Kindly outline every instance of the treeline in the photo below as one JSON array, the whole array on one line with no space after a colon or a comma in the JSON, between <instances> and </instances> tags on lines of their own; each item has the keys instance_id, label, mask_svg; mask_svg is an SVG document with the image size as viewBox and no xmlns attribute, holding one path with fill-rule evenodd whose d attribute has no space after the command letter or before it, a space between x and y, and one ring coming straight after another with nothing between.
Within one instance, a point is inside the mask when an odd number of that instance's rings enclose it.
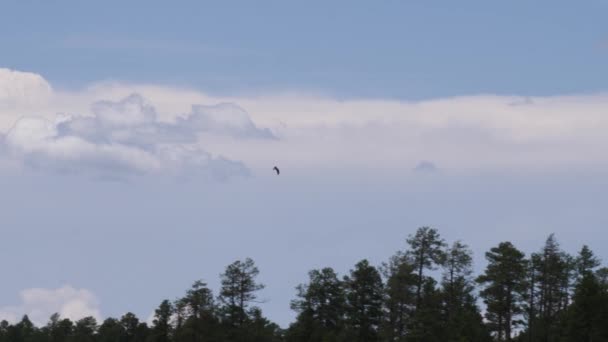
<instances>
[{"instance_id":1,"label":"treeline","mask_svg":"<svg viewBox=\"0 0 608 342\"><path fill-rule=\"evenodd\" d=\"M251 259L231 263L221 275L221 287L217 296L201 281L195 282L182 298L173 301L165 300L157 307L152 325L140 321L133 313L124 314L120 319L108 318L99 324L93 317L86 317L74 322L55 314L44 327L35 327L26 315L18 324L0 323L0 342L191 342L214 341L257 342L291 341L296 342L386 341L427 342L475 342L498 341L541 342L608 342L608 267L600 268L600 262L587 246L583 246L578 254L573 256L562 250L553 235L549 236L542 248L528 257L509 242L503 242L486 253L487 265L482 275L473 276L471 249L460 241L447 244L434 228L422 227L406 239L407 249L398 252L382 265L373 266L366 260L359 261L346 276L341 277L330 267L310 271L307 283L299 285L291 307L297 314L296 320L285 330L264 317L258 306L257 292L264 287L257 279L259 271Z\"/></svg>"}]
</instances>

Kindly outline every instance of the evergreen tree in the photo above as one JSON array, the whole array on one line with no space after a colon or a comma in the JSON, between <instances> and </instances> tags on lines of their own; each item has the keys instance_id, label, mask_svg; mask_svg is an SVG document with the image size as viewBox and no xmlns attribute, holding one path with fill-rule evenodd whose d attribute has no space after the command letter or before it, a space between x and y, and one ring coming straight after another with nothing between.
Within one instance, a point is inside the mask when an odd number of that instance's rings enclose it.
<instances>
[{"instance_id":1,"label":"evergreen tree","mask_svg":"<svg viewBox=\"0 0 608 342\"><path fill-rule=\"evenodd\" d=\"M472 270L472 253L468 246L459 241L455 241L446 251L446 259L443 266L442 285L443 312L442 317L445 321L444 325L446 341L488 341L489 335L483 323L479 309L476 304L476 299L474 295L474 285L471 278Z\"/></svg>"},{"instance_id":2,"label":"evergreen tree","mask_svg":"<svg viewBox=\"0 0 608 342\"><path fill-rule=\"evenodd\" d=\"M577 278L581 279L586 273L593 273L595 268L601 265L599 260L587 245L583 245L576 259Z\"/></svg>"},{"instance_id":3,"label":"evergreen tree","mask_svg":"<svg viewBox=\"0 0 608 342\"><path fill-rule=\"evenodd\" d=\"M603 268L599 268L595 273L596 277L597 277L598 281L602 286L604 288L608 290L608 267L601 267Z\"/></svg>"},{"instance_id":4,"label":"evergreen tree","mask_svg":"<svg viewBox=\"0 0 608 342\"><path fill-rule=\"evenodd\" d=\"M386 281L384 306L386 311L382 329L382 335L384 340L391 341L404 341L407 333L407 324L410 320L413 314L416 298L416 290L417 278L414 265L408 260L407 256L401 253L396 253L388 262L383 264L382 269L382 273Z\"/></svg>"},{"instance_id":5,"label":"evergreen tree","mask_svg":"<svg viewBox=\"0 0 608 342\"><path fill-rule=\"evenodd\" d=\"M437 282L432 277L426 277L423 286L421 296L421 301L418 309L412 318L411 325L407 335L407 342L442 342L446 340L446 336L442 318L441 294L436 287Z\"/></svg>"},{"instance_id":6,"label":"evergreen tree","mask_svg":"<svg viewBox=\"0 0 608 342\"><path fill-rule=\"evenodd\" d=\"M567 342L589 342L608 341L608 292L601 285L596 277L590 272L585 272L576 287L572 303L568 310L567 321L567 326L564 340Z\"/></svg>"},{"instance_id":7,"label":"evergreen tree","mask_svg":"<svg viewBox=\"0 0 608 342\"><path fill-rule=\"evenodd\" d=\"M21 321L14 326L12 333L9 332L9 340L16 342L29 342L35 340L37 330L36 328L27 315L24 315Z\"/></svg>"},{"instance_id":8,"label":"evergreen tree","mask_svg":"<svg viewBox=\"0 0 608 342\"><path fill-rule=\"evenodd\" d=\"M477 278L477 282L484 286L480 294L486 305L486 318L489 323L489 329L496 333L496 339L499 341L511 341L513 328L523 323L518 318L522 312L522 300L526 290L525 281L526 274L524 254L518 250L509 242L503 242L498 245L485 254L489 263L486 268L485 273Z\"/></svg>"},{"instance_id":9,"label":"evergreen tree","mask_svg":"<svg viewBox=\"0 0 608 342\"><path fill-rule=\"evenodd\" d=\"M553 234L548 237L543 247L528 260L510 242L503 242L486 253L488 264L483 274L472 281L472 253L466 245L458 241L443 250L444 243L435 230L423 227L407 240L412 250L397 253L378 269L363 259L341 280L332 268L310 271L308 283L297 286L297 298L290 304L298 316L286 331L263 316L261 309L253 305L257 299L257 292L264 287L255 280L259 273L251 258L231 264L221 276L222 285L217 306L212 292L203 281L196 281L183 297L172 303L165 299L156 310L152 328L142 322L132 313L127 313L118 319L107 317L99 327L94 317L84 317L74 323L56 313L51 316L47 324L38 329L26 314L18 323L0 322L0 342L313 342L388 341L413 342L481 342L498 341L539 342L608 342L608 268L601 266L599 260L587 246L583 246L575 258L562 251ZM485 322L480 312L475 294L475 281L481 285L480 295L485 304ZM430 271L442 265L441 278Z\"/></svg>"},{"instance_id":10,"label":"evergreen tree","mask_svg":"<svg viewBox=\"0 0 608 342\"><path fill-rule=\"evenodd\" d=\"M58 313L54 313L50 318L45 328L45 334L50 342L60 342L67 341L68 337L72 336L73 330L73 323L68 319L62 319Z\"/></svg>"},{"instance_id":11,"label":"evergreen tree","mask_svg":"<svg viewBox=\"0 0 608 342\"><path fill-rule=\"evenodd\" d=\"M8 321L4 320L0 321L0 342L9 342L8 337L10 325Z\"/></svg>"},{"instance_id":12,"label":"evergreen tree","mask_svg":"<svg viewBox=\"0 0 608 342\"><path fill-rule=\"evenodd\" d=\"M248 318L247 314L247 310L250 304L256 301L257 297L256 292L264 288L264 285L257 282L256 278L259 272L252 259L248 258L243 261L236 261L228 266L225 271L221 276L221 282L222 286L219 299L223 304L223 311L229 324L237 328L242 326Z\"/></svg>"},{"instance_id":13,"label":"evergreen tree","mask_svg":"<svg viewBox=\"0 0 608 342\"><path fill-rule=\"evenodd\" d=\"M367 260L363 260L355 265L355 269L350 271L350 276L344 278L346 293L347 304L346 309L349 333L352 341L371 342L379 340L379 329L382 318L383 286L380 274L376 268L370 265Z\"/></svg>"},{"instance_id":14,"label":"evergreen tree","mask_svg":"<svg viewBox=\"0 0 608 342\"><path fill-rule=\"evenodd\" d=\"M283 340L283 332L277 324L271 322L262 315L262 312L259 308L255 307L251 309L249 314L251 318L246 328L247 334L247 342L279 342Z\"/></svg>"},{"instance_id":15,"label":"evergreen tree","mask_svg":"<svg viewBox=\"0 0 608 342\"><path fill-rule=\"evenodd\" d=\"M164 300L155 311L152 330L150 338L150 342L170 342L172 333L171 318L173 311L173 306L169 300Z\"/></svg>"},{"instance_id":16,"label":"evergreen tree","mask_svg":"<svg viewBox=\"0 0 608 342\"><path fill-rule=\"evenodd\" d=\"M422 227L417 230L415 235L411 236L407 239L410 249L408 252L409 256L417 270L416 293L416 297L415 312L419 308L422 297L422 289L425 280L424 275L424 269L434 270L436 265L441 265L445 258L445 254L443 250L445 243L436 229L428 227Z\"/></svg>"},{"instance_id":17,"label":"evergreen tree","mask_svg":"<svg viewBox=\"0 0 608 342\"><path fill-rule=\"evenodd\" d=\"M553 234L547 238L544 246L540 252L533 254L529 266L533 268L534 282L529 278L528 283L533 283L535 287L530 293L525 293L528 300L528 329L527 333L533 339L541 341L551 341L559 339L562 313L568 305L571 286L572 272L574 264L572 258L561 250Z\"/></svg>"},{"instance_id":18,"label":"evergreen tree","mask_svg":"<svg viewBox=\"0 0 608 342\"><path fill-rule=\"evenodd\" d=\"M137 342L144 342L148 341L150 334L150 330L147 323L145 322L140 322L137 327L136 329L134 341Z\"/></svg>"},{"instance_id":19,"label":"evergreen tree","mask_svg":"<svg viewBox=\"0 0 608 342\"><path fill-rule=\"evenodd\" d=\"M473 290L470 277L472 273L472 253L465 244L459 241L455 241L449 249L447 249L445 262L443 266L442 284L445 301L445 308L447 323L447 330L448 336L455 336L454 318L457 317L460 310L464 305L466 298Z\"/></svg>"},{"instance_id":20,"label":"evergreen tree","mask_svg":"<svg viewBox=\"0 0 608 342\"><path fill-rule=\"evenodd\" d=\"M98 342L123 342L125 339L125 330L123 326L117 319L113 318L106 318L98 328ZM57 342L65 340L62 339L58 339Z\"/></svg>"},{"instance_id":21,"label":"evergreen tree","mask_svg":"<svg viewBox=\"0 0 608 342\"><path fill-rule=\"evenodd\" d=\"M207 286L207 284L199 280L195 282L187 292L184 298L177 300L174 308L174 312L176 319L175 336L177 341L211 341L219 339L220 332L218 331L219 321L216 316L215 307L212 291Z\"/></svg>"},{"instance_id":22,"label":"evergreen tree","mask_svg":"<svg viewBox=\"0 0 608 342\"><path fill-rule=\"evenodd\" d=\"M309 272L309 284L302 284L297 287L297 292L298 299L292 301L291 306L298 314L296 321L290 327L287 340L296 342L339 341L343 339L345 322L345 296L343 283L338 278L334 270L330 268L324 268L320 270L313 270Z\"/></svg>"},{"instance_id":23,"label":"evergreen tree","mask_svg":"<svg viewBox=\"0 0 608 342\"><path fill-rule=\"evenodd\" d=\"M148 328L146 323L141 323L135 314L128 312L122 316L119 322L122 332L121 338L121 342L144 342L147 336L147 332Z\"/></svg>"},{"instance_id":24,"label":"evergreen tree","mask_svg":"<svg viewBox=\"0 0 608 342\"><path fill-rule=\"evenodd\" d=\"M204 313L208 312L212 312L214 309L214 304L212 291L208 288L206 283L205 283L198 279L187 292L185 297L180 301L184 304L187 311L187 315L195 319L200 319Z\"/></svg>"},{"instance_id":25,"label":"evergreen tree","mask_svg":"<svg viewBox=\"0 0 608 342\"><path fill-rule=\"evenodd\" d=\"M74 328L73 336L70 340L70 342L95 342L95 336L97 329L97 322L94 317L88 316L76 321Z\"/></svg>"}]
</instances>

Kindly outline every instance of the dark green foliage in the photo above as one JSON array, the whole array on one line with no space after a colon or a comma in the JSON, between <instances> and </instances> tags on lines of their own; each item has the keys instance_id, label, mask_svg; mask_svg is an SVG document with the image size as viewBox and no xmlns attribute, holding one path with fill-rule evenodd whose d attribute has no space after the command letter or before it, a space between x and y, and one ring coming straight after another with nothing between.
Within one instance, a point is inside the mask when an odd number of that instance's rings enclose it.
<instances>
[{"instance_id":1,"label":"dark green foliage","mask_svg":"<svg viewBox=\"0 0 608 342\"><path fill-rule=\"evenodd\" d=\"M99 333L98 341L102 342L128 341L125 337L126 333L124 327L117 319L113 318L108 318L98 327L98 335ZM60 339L56 341L61 341Z\"/></svg>"},{"instance_id":2,"label":"dark green foliage","mask_svg":"<svg viewBox=\"0 0 608 342\"><path fill-rule=\"evenodd\" d=\"M150 342L170 342L173 330L171 323L171 317L174 311L172 304L169 300L163 300L155 312L152 329L150 336Z\"/></svg>"},{"instance_id":3,"label":"dark green foliage","mask_svg":"<svg viewBox=\"0 0 608 342\"><path fill-rule=\"evenodd\" d=\"M443 314L445 334L445 341L490 341L490 336L482 320L474 293L475 287L471 278L472 272L472 253L466 245L459 241L456 241L447 249L445 262L443 266L442 285Z\"/></svg>"},{"instance_id":4,"label":"dark green foliage","mask_svg":"<svg viewBox=\"0 0 608 342\"><path fill-rule=\"evenodd\" d=\"M406 336L408 325L413 314L416 297L415 287L416 289L417 279L414 266L403 253L398 253L390 259L388 263L383 264L382 271L383 275L386 280L384 305L385 311L381 332L383 340L392 341L403 341Z\"/></svg>"},{"instance_id":5,"label":"dark green foliage","mask_svg":"<svg viewBox=\"0 0 608 342\"><path fill-rule=\"evenodd\" d=\"M321 270L314 270L309 272L309 284L302 284L297 287L297 293L298 299L292 301L291 306L298 314L296 321L290 327L288 333L288 341L340 341L344 339L345 315L346 303L344 286L333 269L329 268L324 268Z\"/></svg>"},{"instance_id":6,"label":"dark green foliage","mask_svg":"<svg viewBox=\"0 0 608 342\"><path fill-rule=\"evenodd\" d=\"M585 272L576 287L572 303L568 309L566 324L566 329L563 341L572 342L589 342L608 341L608 291L601 285L596 276L589 272Z\"/></svg>"},{"instance_id":7,"label":"dark green foliage","mask_svg":"<svg viewBox=\"0 0 608 342\"><path fill-rule=\"evenodd\" d=\"M422 288L425 282L424 273L425 269L433 270L435 266L443 264L445 258L445 254L443 250L445 243L436 229L428 227L422 227L417 230L415 235L411 236L406 240L410 248L408 252L409 257L415 267L417 272L416 291L416 300L415 311L419 308L422 297Z\"/></svg>"},{"instance_id":8,"label":"dark green foliage","mask_svg":"<svg viewBox=\"0 0 608 342\"><path fill-rule=\"evenodd\" d=\"M61 319L59 314L57 312L51 316L49 323L47 324L45 334L49 337L49 341L54 342L66 341L72 334L74 327L72 322L68 319Z\"/></svg>"},{"instance_id":9,"label":"dark green foliage","mask_svg":"<svg viewBox=\"0 0 608 342\"><path fill-rule=\"evenodd\" d=\"M543 341L551 341L560 339L563 313L569 302L569 296L572 284L571 280L573 274L575 263L573 258L561 250L558 243L552 234L547 239L541 251L532 255L528 267L533 276L528 282L529 293L526 293L528 312L527 316L528 324L527 334L531 337Z\"/></svg>"},{"instance_id":10,"label":"dark green foliage","mask_svg":"<svg viewBox=\"0 0 608 342\"><path fill-rule=\"evenodd\" d=\"M95 336L97 329L97 321L92 317L86 317L77 321L74 328L73 336L68 341L75 342L95 342Z\"/></svg>"},{"instance_id":11,"label":"dark green foliage","mask_svg":"<svg viewBox=\"0 0 608 342\"><path fill-rule=\"evenodd\" d=\"M589 273L593 273L594 269L600 266L600 262L598 258L596 258L594 254L587 245L583 245L583 246L576 259L576 263L577 277L582 278Z\"/></svg>"},{"instance_id":12,"label":"dark green foliage","mask_svg":"<svg viewBox=\"0 0 608 342\"><path fill-rule=\"evenodd\" d=\"M379 340L379 330L382 319L383 312L382 308L383 302L383 284L380 274L376 268L370 265L367 260L363 260L355 265L355 269L350 271L350 276L344 278L344 282L346 290L346 312L348 328L350 335L349 341L373 342Z\"/></svg>"},{"instance_id":13,"label":"dark green foliage","mask_svg":"<svg viewBox=\"0 0 608 342\"><path fill-rule=\"evenodd\" d=\"M445 326L442 321L442 314L441 295L436 286L436 281L428 276L424 281L421 293L421 299L418 308L415 312L410 323L410 327L406 341L419 342L444 342L446 337Z\"/></svg>"},{"instance_id":14,"label":"dark green foliage","mask_svg":"<svg viewBox=\"0 0 608 342\"><path fill-rule=\"evenodd\" d=\"M245 324L248 318L247 311L249 305L257 299L256 292L264 288L264 285L257 283L255 278L258 276L259 272L252 259L248 258L244 261L236 261L227 267L225 272L221 276L221 280L222 286L219 298L223 305L222 310L227 323L237 328Z\"/></svg>"},{"instance_id":15,"label":"dark green foliage","mask_svg":"<svg viewBox=\"0 0 608 342\"><path fill-rule=\"evenodd\" d=\"M283 333L278 325L269 321L269 320L263 317L262 312L259 308L255 307L249 313L250 319L245 329L247 338L246 341L251 342L277 342L284 341L282 337Z\"/></svg>"},{"instance_id":16,"label":"dark green foliage","mask_svg":"<svg viewBox=\"0 0 608 342\"><path fill-rule=\"evenodd\" d=\"M233 341L247 341L253 338L250 330L255 330L265 323L261 321L261 312L255 307L250 309L250 305L257 302L257 292L266 286L256 281L259 271L252 259L248 258L243 261L236 261L228 266L223 274L221 274L221 289L219 299L222 304L220 310L222 318L222 322L225 327L227 335L224 338ZM257 314L257 317L252 317L253 313ZM256 318L259 320L254 324Z\"/></svg>"},{"instance_id":17,"label":"dark green foliage","mask_svg":"<svg viewBox=\"0 0 608 342\"><path fill-rule=\"evenodd\" d=\"M599 269L595 272L596 278L597 276L598 281L603 288L608 289L608 267L604 267Z\"/></svg>"},{"instance_id":18,"label":"dark green foliage","mask_svg":"<svg viewBox=\"0 0 608 342\"><path fill-rule=\"evenodd\" d=\"M484 274L477 278L477 282L481 284L483 288L480 294L486 305L486 318L490 330L496 333L495 337L499 341L511 341L513 329L521 324L519 317L523 312L522 302L525 295L526 287L526 264L524 258L524 254L518 250L509 242L502 242L498 246L491 249L491 251L486 253L486 258L489 263Z\"/></svg>"}]
</instances>

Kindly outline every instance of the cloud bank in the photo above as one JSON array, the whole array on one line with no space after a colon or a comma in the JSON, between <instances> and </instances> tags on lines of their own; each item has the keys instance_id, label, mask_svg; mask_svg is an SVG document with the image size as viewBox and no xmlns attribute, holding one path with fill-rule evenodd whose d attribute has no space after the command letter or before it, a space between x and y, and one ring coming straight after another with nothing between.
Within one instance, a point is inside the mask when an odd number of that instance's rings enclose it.
<instances>
[{"instance_id":1,"label":"cloud bank","mask_svg":"<svg viewBox=\"0 0 608 342\"><path fill-rule=\"evenodd\" d=\"M3 144L5 154L20 165L45 170L115 175L134 174L166 174L188 176L206 174L221 178L268 172L274 164L304 174L317 169L388 170L396 175L416 172L411 168L422 160L431 160L447 172L467 172L483 170L542 170L572 167L608 167L604 151L608 146L608 137L604 133L608 128L608 94L537 97L479 95L412 102L388 100L340 100L301 93L279 93L272 95L214 97L195 90L161 86L119 83L99 83L77 91L55 90L39 75L3 70L0 74L0 83L5 88L0 99L0 130L4 131Z\"/></svg>"},{"instance_id":2,"label":"cloud bank","mask_svg":"<svg viewBox=\"0 0 608 342\"><path fill-rule=\"evenodd\" d=\"M84 317L91 316L100 321L102 318L99 307L99 301L93 293L85 289L77 289L68 285L56 289L32 288L21 291L19 295L21 302L15 306L0 307L0 320L6 320L12 323L20 321L24 314L28 315L29 319L35 324L39 326L45 325L52 314L59 313L61 317L73 320L77 320Z\"/></svg>"}]
</instances>

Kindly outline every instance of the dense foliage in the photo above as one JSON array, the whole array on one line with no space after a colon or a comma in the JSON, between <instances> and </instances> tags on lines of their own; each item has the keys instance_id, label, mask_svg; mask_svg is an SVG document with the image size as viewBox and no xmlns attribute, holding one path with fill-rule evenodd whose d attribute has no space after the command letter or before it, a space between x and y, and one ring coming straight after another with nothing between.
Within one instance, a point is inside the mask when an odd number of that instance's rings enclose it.
<instances>
[{"instance_id":1,"label":"dense foliage","mask_svg":"<svg viewBox=\"0 0 608 342\"><path fill-rule=\"evenodd\" d=\"M86 317L74 322L57 314L52 315L45 326L37 327L25 315L19 323L0 322L0 342L201 342L206 341L265 342L283 341L304 342L372 342L376 341L449 342L519 341L524 342L608 342L608 267L600 268L600 262L587 246L583 246L577 256L572 256L563 251L553 235L549 236L542 248L528 257L509 242L501 242L486 253L487 265L483 273L474 278L472 267L472 252L460 240L448 245L434 228L422 227L406 240L407 249L398 252L377 268L365 260L358 262L346 276L341 277L330 267L310 271L308 282L298 286L291 307L297 314L296 319L286 330L269 321L258 306L257 292L265 287L257 279L259 270L251 259L231 263L221 275L221 288L217 297L203 281L196 281L183 297L173 301L163 300L157 308L151 325L141 321L132 313L98 322L92 317Z\"/></svg>"}]
</instances>

